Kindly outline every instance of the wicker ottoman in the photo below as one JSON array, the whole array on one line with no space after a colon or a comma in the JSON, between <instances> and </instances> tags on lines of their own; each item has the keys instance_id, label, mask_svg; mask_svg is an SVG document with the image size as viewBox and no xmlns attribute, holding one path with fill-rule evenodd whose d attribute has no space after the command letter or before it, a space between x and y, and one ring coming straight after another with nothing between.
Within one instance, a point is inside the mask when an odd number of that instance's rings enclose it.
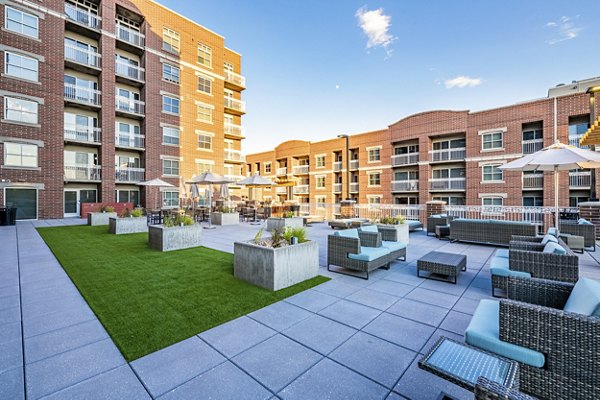
<instances>
[{"instance_id":1,"label":"wicker ottoman","mask_svg":"<svg viewBox=\"0 0 600 400\"><path fill-rule=\"evenodd\" d=\"M455 284L457 283L457 278L461 271L466 271L466 263L467 259L466 255L432 251L417 261L417 276L433 279L451 282ZM448 276L447 280L435 278L433 274ZM421 276L419 271L426 271L430 273L428 276Z\"/></svg>"},{"instance_id":2,"label":"wicker ottoman","mask_svg":"<svg viewBox=\"0 0 600 400\"><path fill-rule=\"evenodd\" d=\"M436 238L441 239L445 238L449 240L450 230L450 226L448 225L437 225L435 228L435 234Z\"/></svg>"},{"instance_id":3,"label":"wicker ottoman","mask_svg":"<svg viewBox=\"0 0 600 400\"><path fill-rule=\"evenodd\" d=\"M560 233L560 237L567 245L571 250L576 251L580 251L583 255L585 245L583 236L581 236L570 234Z\"/></svg>"}]
</instances>

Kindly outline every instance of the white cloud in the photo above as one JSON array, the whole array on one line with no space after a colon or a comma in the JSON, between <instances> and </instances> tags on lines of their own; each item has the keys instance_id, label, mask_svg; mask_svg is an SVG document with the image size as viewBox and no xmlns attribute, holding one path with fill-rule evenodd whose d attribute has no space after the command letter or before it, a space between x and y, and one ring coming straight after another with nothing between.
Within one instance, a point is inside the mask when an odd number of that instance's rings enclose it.
<instances>
[{"instance_id":1,"label":"white cloud","mask_svg":"<svg viewBox=\"0 0 600 400\"><path fill-rule=\"evenodd\" d=\"M579 19L579 15L573 17L563 16L557 21L552 21L547 23L546 27L552 29L554 33L555 31L557 36L547 41L548 44L553 45L564 41L573 39L577 37L582 28L576 26L575 22Z\"/></svg>"},{"instance_id":2,"label":"white cloud","mask_svg":"<svg viewBox=\"0 0 600 400\"><path fill-rule=\"evenodd\" d=\"M445 87L448 89L455 88L474 87L479 85L483 82L481 78L472 78L468 76L457 76L457 77L450 79L444 81Z\"/></svg>"},{"instance_id":3,"label":"white cloud","mask_svg":"<svg viewBox=\"0 0 600 400\"><path fill-rule=\"evenodd\" d=\"M391 56L393 51L390 47L391 45L397 38L389 33L389 29L391 25L391 16L383 14L384 10L381 8L373 10L369 10L365 7L361 7L356 11L355 15L358 21L359 26L368 39L367 46L366 44L367 49L381 47L386 51L387 57Z\"/></svg>"}]
</instances>

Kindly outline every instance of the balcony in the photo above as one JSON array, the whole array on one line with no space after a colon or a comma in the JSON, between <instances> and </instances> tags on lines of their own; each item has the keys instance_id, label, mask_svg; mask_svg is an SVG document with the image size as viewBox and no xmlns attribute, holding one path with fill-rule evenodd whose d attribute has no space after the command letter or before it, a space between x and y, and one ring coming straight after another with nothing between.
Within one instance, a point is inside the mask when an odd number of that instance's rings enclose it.
<instances>
[{"instance_id":1,"label":"balcony","mask_svg":"<svg viewBox=\"0 0 600 400\"><path fill-rule=\"evenodd\" d=\"M101 166L76 165L64 165L64 182L99 182L101 179Z\"/></svg>"},{"instance_id":2,"label":"balcony","mask_svg":"<svg viewBox=\"0 0 600 400\"><path fill-rule=\"evenodd\" d=\"M342 169L342 161L336 161L334 162L333 163L333 171L336 172L340 172Z\"/></svg>"},{"instance_id":3,"label":"balcony","mask_svg":"<svg viewBox=\"0 0 600 400\"><path fill-rule=\"evenodd\" d=\"M333 193L341 193L342 191L342 183L334 183L333 186Z\"/></svg>"},{"instance_id":4,"label":"balcony","mask_svg":"<svg viewBox=\"0 0 600 400\"><path fill-rule=\"evenodd\" d=\"M405 192L418 191L419 189L419 181L417 180L402 180L400 181L393 181L391 182L392 186L392 191L395 192Z\"/></svg>"},{"instance_id":5,"label":"balcony","mask_svg":"<svg viewBox=\"0 0 600 400\"><path fill-rule=\"evenodd\" d=\"M459 160L463 161L466 157L466 148L456 148L452 149L432 150L431 153L431 162L441 162Z\"/></svg>"},{"instance_id":6,"label":"balcony","mask_svg":"<svg viewBox=\"0 0 600 400\"><path fill-rule=\"evenodd\" d=\"M140 32L136 30L130 28L123 25L117 24L116 27L115 33L117 41L116 42L117 47L122 48L127 51L133 52L139 55L144 50L145 42L145 36Z\"/></svg>"},{"instance_id":7,"label":"balcony","mask_svg":"<svg viewBox=\"0 0 600 400\"><path fill-rule=\"evenodd\" d=\"M120 167L117 166L115 169L115 182L124 183L135 183L140 182L144 180L145 170L144 168L140 168Z\"/></svg>"},{"instance_id":8,"label":"balcony","mask_svg":"<svg viewBox=\"0 0 600 400\"><path fill-rule=\"evenodd\" d=\"M444 178L440 179L429 179L430 185L430 190L437 191L448 191L457 190L461 191L465 190L466 186L466 178Z\"/></svg>"},{"instance_id":9,"label":"balcony","mask_svg":"<svg viewBox=\"0 0 600 400\"><path fill-rule=\"evenodd\" d=\"M531 154L536 152L542 149L543 147L543 139L535 139L531 140L523 140L522 143L522 153L525 154Z\"/></svg>"},{"instance_id":10,"label":"balcony","mask_svg":"<svg viewBox=\"0 0 600 400\"><path fill-rule=\"evenodd\" d=\"M581 146L580 143L581 138L582 140L583 134L579 134L577 135L569 135L568 138L568 144L576 147L584 149L588 149L590 147L588 146Z\"/></svg>"},{"instance_id":11,"label":"balcony","mask_svg":"<svg viewBox=\"0 0 600 400\"><path fill-rule=\"evenodd\" d=\"M359 183L357 182L351 182L350 185L350 193L358 193L359 191Z\"/></svg>"},{"instance_id":12,"label":"balcony","mask_svg":"<svg viewBox=\"0 0 600 400\"><path fill-rule=\"evenodd\" d=\"M224 125L224 133L225 137L229 138L238 139L244 139L244 128L240 125L235 124L226 122Z\"/></svg>"},{"instance_id":13,"label":"balcony","mask_svg":"<svg viewBox=\"0 0 600 400\"><path fill-rule=\"evenodd\" d=\"M101 140L101 129L96 127L92 127L83 125L73 125L65 124L64 129L64 137L65 141L71 142L84 143L90 143L98 145Z\"/></svg>"},{"instance_id":14,"label":"balcony","mask_svg":"<svg viewBox=\"0 0 600 400\"><path fill-rule=\"evenodd\" d=\"M300 165L292 167L292 171L293 175L305 175L309 174L309 165Z\"/></svg>"},{"instance_id":15,"label":"balcony","mask_svg":"<svg viewBox=\"0 0 600 400\"><path fill-rule=\"evenodd\" d=\"M244 114L245 114L246 111L245 102L231 97L225 96L224 97L224 102L225 112L236 115L240 116Z\"/></svg>"},{"instance_id":16,"label":"balcony","mask_svg":"<svg viewBox=\"0 0 600 400\"><path fill-rule=\"evenodd\" d=\"M67 83L64 83L64 97L66 101L89 106L99 107L101 102L101 92L98 90L75 85Z\"/></svg>"},{"instance_id":17,"label":"balcony","mask_svg":"<svg viewBox=\"0 0 600 400\"><path fill-rule=\"evenodd\" d=\"M591 171L577 171L575 172L569 172L569 187L573 189L589 189L591 186Z\"/></svg>"},{"instance_id":18,"label":"balcony","mask_svg":"<svg viewBox=\"0 0 600 400\"><path fill-rule=\"evenodd\" d=\"M541 173L537 174L531 174L523 175L523 177L522 186L524 190L541 189L543 189L543 175L544 174Z\"/></svg>"},{"instance_id":19,"label":"balcony","mask_svg":"<svg viewBox=\"0 0 600 400\"><path fill-rule=\"evenodd\" d=\"M280 195L283 194L283 195L287 194L287 187L283 186L277 186L275 189L275 193Z\"/></svg>"},{"instance_id":20,"label":"balcony","mask_svg":"<svg viewBox=\"0 0 600 400\"><path fill-rule=\"evenodd\" d=\"M224 151L224 160L229 162L233 162L240 163L245 161L245 158L242 154L240 150L226 149Z\"/></svg>"},{"instance_id":21,"label":"balcony","mask_svg":"<svg viewBox=\"0 0 600 400\"><path fill-rule=\"evenodd\" d=\"M392 158L392 165L394 166L398 166L414 164L418 163L419 159L419 153L406 153L408 154L403 154L393 155Z\"/></svg>"},{"instance_id":22,"label":"balcony","mask_svg":"<svg viewBox=\"0 0 600 400\"><path fill-rule=\"evenodd\" d=\"M92 50L88 50L71 45L72 44L65 43L64 48L65 55L64 56L66 63L69 68L77 70L81 72L97 75L100 73L101 63L101 54Z\"/></svg>"},{"instance_id":23,"label":"balcony","mask_svg":"<svg viewBox=\"0 0 600 400\"><path fill-rule=\"evenodd\" d=\"M297 185L293 187L293 194L298 195L305 194L309 194L309 185L307 184L300 184L302 185Z\"/></svg>"},{"instance_id":24,"label":"balcony","mask_svg":"<svg viewBox=\"0 0 600 400\"><path fill-rule=\"evenodd\" d=\"M142 101L116 95L115 108L116 112L121 114L125 114L125 116L133 116L139 118L143 118L145 111L145 103Z\"/></svg>"},{"instance_id":25,"label":"balcony","mask_svg":"<svg viewBox=\"0 0 600 400\"><path fill-rule=\"evenodd\" d=\"M98 31L101 27L101 17L87 9L78 7L75 5L69 3L65 3L65 12L66 18L66 22L73 25L72 29L78 32L85 33L90 30Z\"/></svg>"},{"instance_id":26,"label":"balcony","mask_svg":"<svg viewBox=\"0 0 600 400\"><path fill-rule=\"evenodd\" d=\"M287 167L281 167L276 169L276 176L287 176Z\"/></svg>"},{"instance_id":27,"label":"balcony","mask_svg":"<svg viewBox=\"0 0 600 400\"><path fill-rule=\"evenodd\" d=\"M135 86L140 86L144 84L145 78L145 69L136 65L125 62L119 60L115 60L115 70L116 80L123 83L127 84L131 84Z\"/></svg>"},{"instance_id":28,"label":"balcony","mask_svg":"<svg viewBox=\"0 0 600 400\"><path fill-rule=\"evenodd\" d=\"M225 87L233 90L240 91L246 89L246 78L241 75L229 70L224 71L225 78L224 83L225 83Z\"/></svg>"},{"instance_id":29,"label":"balcony","mask_svg":"<svg viewBox=\"0 0 600 400\"><path fill-rule=\"evenodd\" d=\"M359 167L359 160L355 159L351 159L353 160L350 160L350 165L349 163L350 170L357 170Z\"/></svg>"},{"instance_id":30,"label":"balcony","mask_svg":"<svg viewBox=\"0 0 600 400\"><path fill-rule=\"evenodd\" d=\"M144 149L145 147L145 136L140 134L128 134L117 132L115 138L115 147L127 148Z\"/></svg>"}]
</instances>

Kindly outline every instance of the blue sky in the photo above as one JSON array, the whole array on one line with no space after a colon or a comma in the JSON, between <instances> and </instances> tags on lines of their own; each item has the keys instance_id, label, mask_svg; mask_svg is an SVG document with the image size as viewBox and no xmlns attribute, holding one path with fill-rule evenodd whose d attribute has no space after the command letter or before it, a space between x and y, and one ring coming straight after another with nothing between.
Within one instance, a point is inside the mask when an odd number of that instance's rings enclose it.
<instances>
[{"instance_id":1,"label":"blue sky","mask_svg":"<svg viewBox=\"0 0 600 400\"><path fill-rule=\"evenodd\" d=\"M221 0L217 1L159 0L167 6L224 36L227 46L242 54L242 72L247 78L247 89L243 93L248 112L243 120L248 138L244 143L245 153L266 150L283 141L291 139L322 140L343 133L356 133L383 128L407 115L433 109L480 110L546 96L549 86L600 75L600 52L598 48L600 0L547 1L543 0L511 1L427 1L281 0Z\"/></svg>"}]
</instances>

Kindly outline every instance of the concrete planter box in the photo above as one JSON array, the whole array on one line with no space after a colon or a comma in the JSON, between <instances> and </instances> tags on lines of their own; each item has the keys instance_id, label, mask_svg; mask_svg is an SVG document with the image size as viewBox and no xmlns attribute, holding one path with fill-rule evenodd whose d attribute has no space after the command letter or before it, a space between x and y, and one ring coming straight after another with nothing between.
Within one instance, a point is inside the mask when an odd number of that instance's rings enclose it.
<instances>
[{"instance_id":1,"label":"concrete planter box","mask_svg":"<svg viewBox=\"0 0 600 400\"><path fill-rule=\"evenodd\" d=\"M88 213L87 218L87 224L91 226L108 225L109 223L109 218L117 218L117 212L91 212L93 213Z\"/></svg>"},{"instance_id":2,"label":"concrete planter box","mask_svg":"<svg viewBox=\"0 0 600 400\"><path fill-rule=\"evenodd\" d=\"M195 224L186 226L166 227L163 225L152 225L148 227L148 244L150 248L162 251L170 251L197 247L201 246L201 242L202 226L199 224Z\"/></svg>"},{"instance_id":3,"label":"concrete planter box","mask_svg":"<svg viewBox=\"0 0 600 400\"><path fill-rule=\"evenodd\" d=\"M303 227L303 218L299 217L285 218L273 217L267 218L267 231L272 231L276 229L283 230L284 227L299 228Z\"/></svg>"},{"instance_id":4,"label":"concrete planter box","mask_svg":"<svg viewBox=\"0 0 600 400\"><path fill-rule=\"evenodd\" d=\"M222 225L220 226L229 225L239 225L239 213L235 212L236 213L229 213L211 212L211 223L214 225Z\"/></svg>"},{"instance_id":5,"label":"concrete planter box","mask_svg":"<svg viewBox=\"0 0 600 400\"><path fill-rule=\"evenodd\" d=\"M408 244L409 242L409 228L408 224L396 224L392 225L384 224L378 224L378 226L381 226L390 229L390 228L395 229L396 228L398 241L404 243Z\"/></svg>"},{"instance_id":6,"label":"concrete planter box","mask_svg":"<svg viewBox=\"0 0 600 400\"><path fill-rule=\"evenodd\" d=\"M148 230L147 218L145 216L143 217L109 218L109 233L114 234L129 234L134 233L147 232Z\"/></svg>"},{"instance_id":7,"label":"concrete planter box","mask_svg":"<svg viewBox=\"0 0 600 400\"><path fill-rule=\"evenodd\" d=\"M278 248L268 248L249 242L234 242L234 276L237 278L272 291L280 290L312 278L318 275L319 265L319 250L317 241L308 241L304 243Z\"/></svg>"}]
</instances>

